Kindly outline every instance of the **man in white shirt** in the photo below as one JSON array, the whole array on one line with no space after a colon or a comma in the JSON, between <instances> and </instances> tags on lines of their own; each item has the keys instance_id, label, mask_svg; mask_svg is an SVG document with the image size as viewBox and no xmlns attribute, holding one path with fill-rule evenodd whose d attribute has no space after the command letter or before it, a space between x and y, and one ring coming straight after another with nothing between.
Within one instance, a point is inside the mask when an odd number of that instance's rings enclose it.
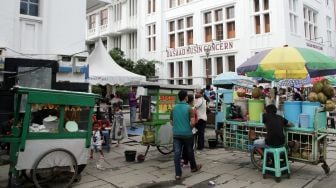
<instances>
[{"instance_id":1,"label":"man in white shirt","mask_svg":"<svg viewBox=\"0 0 336 188\"><path fill-rule=\"evenodd\" d=\"M194 105L197 111L198 117L198 122L196 123L196 127L198 131L197 134L197 150L202 150L204 147L204 134L206 125L207 117L206 110L207 106L207 102L204 98L204 90L198 90L195 96L195 101Z\"/></svg>"}]
</instances>

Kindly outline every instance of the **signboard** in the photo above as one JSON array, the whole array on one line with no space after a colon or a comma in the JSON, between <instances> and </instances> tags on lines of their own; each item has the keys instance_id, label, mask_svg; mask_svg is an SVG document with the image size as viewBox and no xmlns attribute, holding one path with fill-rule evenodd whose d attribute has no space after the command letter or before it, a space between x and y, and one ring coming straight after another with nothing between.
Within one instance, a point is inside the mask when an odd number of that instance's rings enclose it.
<instances>
[{"instance_id":1,"label":"signboard","mask_svg":"<svg viewBox=\"0 0 336 188\"><path fill-rule=\"evenodd\" d=\"M323 47L317 44L307 42L306 45L309 47L320 50L322 51L323 49Z\"/></svg>"},{"instance_id":2,"label":"signboard","mask_svg":"<svg viewBox=\"0 0 336 188\"><path fill-rule=\"evenodd\" d=\"M169 58L178 57L188 55L192 55L196 54L205 53L206 49L210 49L210 53L213 52L217 52L230 50L234 48L234 46L233 41L220 41L218 42L214 42L210 44L197 45L197 44L189 46L177 48L170 48L166 50L166 57Z\"/></svg>"},{"instance_id":3,"label":"signboard","mask_svg":"<svg viewBox=\"0 0 336 188\"><path fill-rule=\"evenodd\" d=\"M140 101L139 105L140 113L139 111L140 115L140 119L150 119L151 117L151 96L140 96Z\"/></svg>"},{"instance_id":4,"label":"signboard","mask_svg":"<svg viewBox=\"0 0 336 188\"><path fill-rule=\"evenodd\" d=\"M159 113L170 113L170 112L175 104L176 102L176 96L174 95L160 95L159 98Z\"/></svg>"}]
</instances>

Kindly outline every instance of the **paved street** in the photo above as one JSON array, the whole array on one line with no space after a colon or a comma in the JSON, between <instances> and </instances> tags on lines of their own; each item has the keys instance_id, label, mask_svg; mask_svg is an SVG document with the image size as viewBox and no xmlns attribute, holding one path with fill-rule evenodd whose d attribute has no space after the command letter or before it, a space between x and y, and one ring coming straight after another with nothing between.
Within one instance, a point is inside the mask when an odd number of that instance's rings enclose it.
<instances>
[{"instance_id":1,"label":"paved street","mask_svg":"<svg viewBox=\"0 0 336 188\"><path fill-rule=\"evenodd\" d=\"M166 156L159 153L155 147L151 147L149 152L145 161L141 163L135 162L125 162L124 150L136 150L137 154L144 153L146 147L136 142L129 142L122 144L118 147L113 146L109 153L105 152L105 160L101 161L97 152L94 159L89 161L88 167L84 170L82 178L80 182L74 185L75 188L91 188L95 187L99 188L122 187L138 187L142 188L147 187L153 188L158 187L221 187L235 188L237 187L280 188L284 187L289 188L330 188L336 186L336 141L329 145L328 150L328 161L331 171L329 176L325 175L323 169L318 165L310 165L297 162L291 163L292 174L290 179L283 177L280 183L276 183L274 178L270 177L263 179L261 173L254 168L250 162L249 154L243 152L227 150L223 148L213 149L206 149L200 153L196 153L197 162L202 163L203 166L200 172L193 173L187 168L183 168L183 179L177 183L174 179L174 171L173 158L172 154ZM1 168L0 179L0 186L5 186L6 178L6 168ZM213 137L213 129L207 129L206 137ZM130 137L135 140L140 140L140 137ZM210 186L208 181L211 181L216 185ZM101 165L104 168L97 168L97 164Z\"/></svg>"},{"instance_id":2,"label":"paved street","mask_svg":"<svg viewBox=\"0 0 336 188\"><path fill-rule=\"evenodd\" d=\"M106 169L100 170L95 167L99 156L96 154L96 159L92 160L84 172L81 182L75 185L76 188L104 187L209 187L209 181L213 181L216 187L226 187L230 188L237 187L262 187L281 188L279 187L296 188L323 187L327 188L336 186L336 169L336 143L334 142L328 149L328 163L331 169L330 176L326 176L320 165L311 165L295 162L291 164L292 175L290 179L283 177L280 183L276 183L274 178L270 177L263 179L261 173L254 168L250 162L249 154L243 152L226 150L222 148L214 149L206 149L200 153L196 153L197 162L204 164L201 171L196 173L190 173L188 168L183 168L183 179L177 183L174 179L174 174L173 155L163 156L153 146L144 163L130 162L125 162L124 151L130 149L135 149L139 153L144 153L145 147L135 143L130 143L124 144L117 148L113 147L110 153L106 154L105 162L100 162ZM213 129L207 130L207 137L212 137Z\"/></svg>"}]
</instances>

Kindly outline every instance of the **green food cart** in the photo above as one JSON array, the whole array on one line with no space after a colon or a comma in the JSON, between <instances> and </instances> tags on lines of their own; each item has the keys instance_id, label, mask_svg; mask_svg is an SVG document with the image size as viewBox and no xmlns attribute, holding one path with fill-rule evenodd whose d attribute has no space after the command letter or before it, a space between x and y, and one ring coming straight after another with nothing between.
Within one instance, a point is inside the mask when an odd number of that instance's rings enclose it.
<instances>
[{"instance_id":1,"label":"green food cart","mask_svg":"<svg viewBox=\"0 0 336 188\"><path fill-rule=\"evenodd\" d=\"M144 126L144 131L142 139L142 144L147 146L145 157L147 154L150 146L156 146L159 152L165 155L171 153L173 150L172 144L173 142L173 138L172 127L170 123L170 113L173 107L178 100L178 96L177 95L180 90L186 90L190 94L194 94L195 90L201 87L189 85L168 85L162 84L155 82L131 82L126 84L130 86L144 87L146 90L145 95L140 96L139 103L139 117L140 121Z\"/></svg>"},{"instance_id":2,"label":"green food cart","mask_svg":"<svg viewBox=\"0 0 336 188\"><path fill-rule=\"evenodd\" d=\"M99 96L94 94L54 90L19 87L13 88L15 102L14 119L10 135L0 135L0 142L6 142L10 143L9 159L9 187L15 187L22 182L21 176L34 183L36 187L45 187L49 184L60 187L70 187L73 182L79 179L79 174L86 167L90 147L91 139L93 108Z\"/></svg>"}]
</instances>

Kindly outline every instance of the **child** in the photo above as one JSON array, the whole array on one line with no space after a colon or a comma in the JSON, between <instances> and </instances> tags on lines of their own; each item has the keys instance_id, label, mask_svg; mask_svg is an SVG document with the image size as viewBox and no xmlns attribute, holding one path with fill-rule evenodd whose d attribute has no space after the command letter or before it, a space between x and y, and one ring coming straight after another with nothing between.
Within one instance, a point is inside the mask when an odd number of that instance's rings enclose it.
<instances>
[{"instance_id":1,"label":"child","mask_svg":"<svg viewBox=\"0 0 336 188\"><path fill-rule=\"evenodd\" d=\"M90 159L93 159L93 151L94 149L98 149L100 153L101 157L99 158L104 159L104 155L102 149L102 143L104 142L103 137L103 135L100 129L99 128L99 124L98 122L94 122L93 124L93 128L91 140L91 150Z\"/></svg>"},{"instance_id":2,"label":"child","mask_svg":"<svg viewBox=\"0 0 336 188\"><path fill-rule=\"evenodd\" d=\"M120 140L124 139L127 135L126 131L126 127L124 126L123 119L124 119L122 110L121 109L121 104L119 103L115 103L114 105L113 103L114 113L114 117L112 131L112 140L117 140L116 148L117 147L118 147L120 143Z\"/></svg>"}]
</instances>

